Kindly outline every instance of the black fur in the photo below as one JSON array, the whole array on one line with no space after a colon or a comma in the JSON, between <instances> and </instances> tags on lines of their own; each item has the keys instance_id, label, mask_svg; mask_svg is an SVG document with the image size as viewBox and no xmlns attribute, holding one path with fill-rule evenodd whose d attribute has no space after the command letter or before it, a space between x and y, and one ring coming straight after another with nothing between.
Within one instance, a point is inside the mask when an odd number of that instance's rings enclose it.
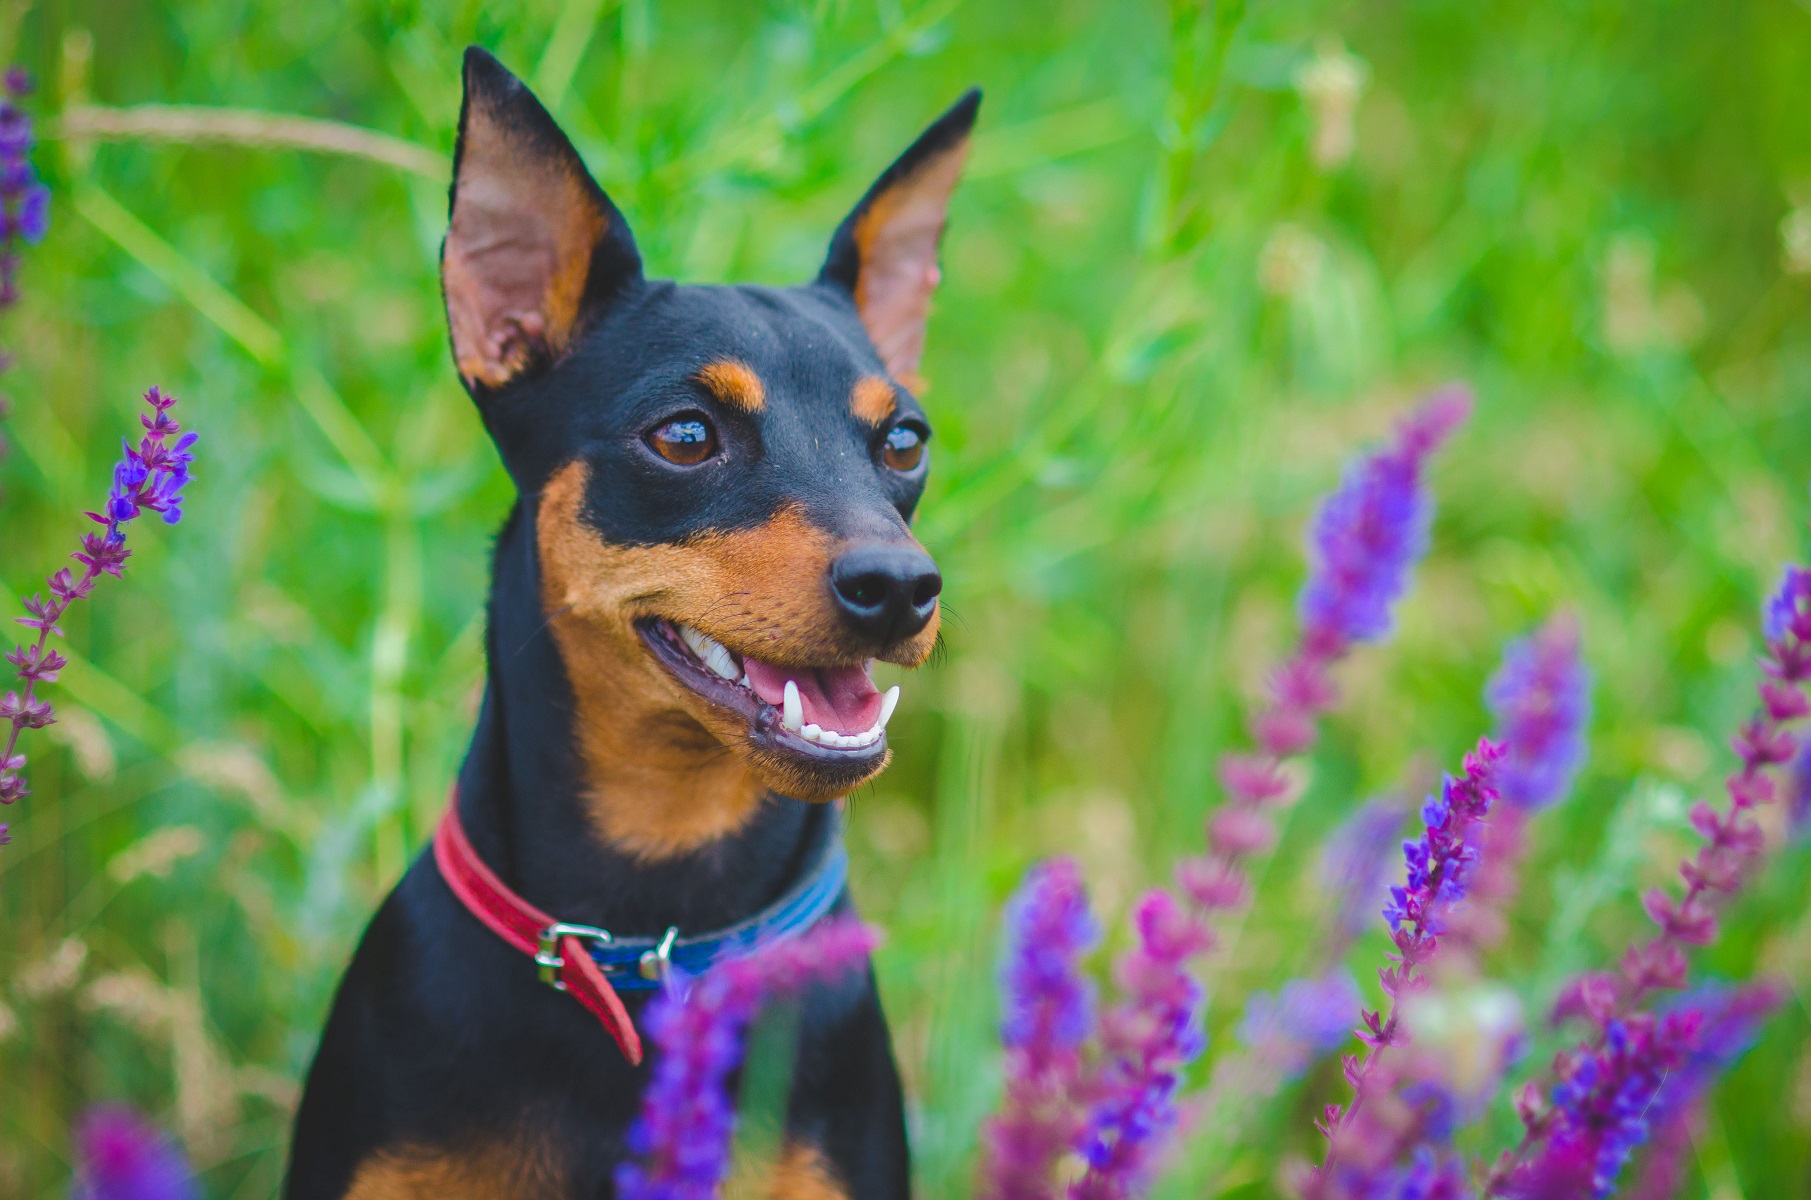
<instances>
[{"instance_id":1,"label":"black fur","mask_svg":"<svg viewBox=\"0 0 1811 1200\"><path fill-rule=\"evenodd\" d=\"M835 244L822 278L800 288L694 287L644 280L629 228L600 190L613 222L593 256L585 326L566 355L496 390L471 389L521 497L497 540L489 609L487 690L457 788L461 814L477 852L514 890L560 919L650 937L675 924L688 933L729 925L771 903L799 878L827 808L771 795L746 829L681 858L649 864L612 851L596 837L581 806L572 689L543 612L533 516L539 491L555 470L578 459L591 465L583 519L614 545L674 543L698 531L751 527L792 504L841 537L904 528L923 488L924 468L902 475L877 467L880 439L901 421L925 427L924 413L902 387L896 414L878 431L850 414L848 395L858 377L885 374L852 302L853 269ZM337 1200L373 1151L403 1145L457 1149L495 1138L533 1152L542 1138L571 1198L605 1199L650 1067L631 1068L599 1022L574 1000L539 983L532 962L489 932L461 907L424 852L377 912L338 991L298 1113L285 1194L288 1200ZM852 1198L890 1200L908 1195L908 1164L900 1084L872 973L807 993L787 1131L820 1147ZM467 92L501 104L547 154L572 154L569 143L531 95L485 52L467 53ZM688 410L709 412L725 443L721 461L679 471L652 453L643 435L667 417ZM767 385L767 407L755 416L729 409L690 381L700 365L727 356L747 362ZM978 98L971 92L908 152L967 131ZM638 1023L647 993L623 993Z\"/></svg>"}]
</instances>

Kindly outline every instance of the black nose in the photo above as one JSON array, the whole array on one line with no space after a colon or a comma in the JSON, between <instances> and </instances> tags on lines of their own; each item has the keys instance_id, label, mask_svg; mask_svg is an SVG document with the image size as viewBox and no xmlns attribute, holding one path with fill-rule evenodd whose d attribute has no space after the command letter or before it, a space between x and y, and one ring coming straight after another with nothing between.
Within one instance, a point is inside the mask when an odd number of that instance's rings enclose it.
<instances>
[{"instance_id":1,"label":"black nose","mask_svg":"<svg viewBox=\"0 0 1811 1200\"><path fill-rule=\"evenodd\" d=\"M920 632L931 619L941 587L941 577L930 555L914 545L864 545L845 552L832 563L830 573L833 590L847 620L859 634L877 644L892 644Z\"/></svg>"}]
</instances>

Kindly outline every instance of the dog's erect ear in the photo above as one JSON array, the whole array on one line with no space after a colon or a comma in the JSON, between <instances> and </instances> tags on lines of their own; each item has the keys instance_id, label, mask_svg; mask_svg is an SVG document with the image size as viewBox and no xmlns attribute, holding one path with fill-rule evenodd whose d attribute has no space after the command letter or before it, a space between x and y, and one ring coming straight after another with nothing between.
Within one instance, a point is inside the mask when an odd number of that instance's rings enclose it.
<instances>
[{"instance_id":1,"label":"dog's erect ear","mask_svg":"<svg viewBox=\"0 0 1811 1200\"><path fill-rule=\"evenodd\" d=\"M442 250L441 273L455 362L468 387L494 389L562 354L592 308L641 277L641 260L623 216L593 180L568 139L532 93L488 52L471 46L464 58L464 94L450 199L449 229Z\"/></svg>"},{"instance_id":2,"label":"dog's erect ear","mask_svg":"<svg viewBox=\"0 0 1811 1200\"><path fill-rule=\"evenodd\" d=\"M980 91L972 88L918 138L914 144L884 173L835 232L820 279L846 289L853 296L860 316L889 373L908 386L915 386L931 296L938 282L937 248L946 220L947 207L965 159L981 99Z\"/></svg>"}]
</instances>

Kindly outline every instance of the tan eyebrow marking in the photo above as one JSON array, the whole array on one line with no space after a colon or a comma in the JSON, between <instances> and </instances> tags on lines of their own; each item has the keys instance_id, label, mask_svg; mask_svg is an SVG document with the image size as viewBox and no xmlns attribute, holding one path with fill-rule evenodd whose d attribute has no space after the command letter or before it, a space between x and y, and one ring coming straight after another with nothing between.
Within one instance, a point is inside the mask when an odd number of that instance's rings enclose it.
<instances>
[{"instance_id":1,"label":"tan eyebrow marking","mask_svg":"<svg viewBox=\"0 0 1811 1200\"><path fill-rule=\"evenodd\" d=\"M749 414L762 412L765 402L764 385L749 365L734 359L722 359L707 364L696 373L695 378L720 401Z\"/></svg>"},{"instance_id":2,"label":"tan eyebrow marking","mask_svg":"<svg viewBox=\"0 0 1811 1200\"><path fill-rule=\"evenodd\" d=\"M897 399L893 385L886 380L877 376L863 376L854 386L850 402L851 410L858 419L875 426L882 424L895 410Z\"/></svg>"}]
</instances>

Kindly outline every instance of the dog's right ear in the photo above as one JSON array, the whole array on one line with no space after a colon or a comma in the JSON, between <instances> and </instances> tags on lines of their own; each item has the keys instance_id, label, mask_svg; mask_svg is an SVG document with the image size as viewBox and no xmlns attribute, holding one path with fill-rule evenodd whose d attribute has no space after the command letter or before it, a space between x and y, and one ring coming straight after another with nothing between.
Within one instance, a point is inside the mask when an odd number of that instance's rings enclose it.
<instances>
[{"instance_id":1,"label":"dog's right ear","mask_svg":"<svg viewBox=\"0 0 1811 1200\"><path fill-rule=\"evenodd\" d=\"M527 87L485 50L473 46L464 58L464 93L450 198L449 228L442 248L441 273L455 363L473 395L496 389L559 358L596 308L642 277L641 260L626 221L591 176L566 136Z\"/></svg>"}]
</instances>

